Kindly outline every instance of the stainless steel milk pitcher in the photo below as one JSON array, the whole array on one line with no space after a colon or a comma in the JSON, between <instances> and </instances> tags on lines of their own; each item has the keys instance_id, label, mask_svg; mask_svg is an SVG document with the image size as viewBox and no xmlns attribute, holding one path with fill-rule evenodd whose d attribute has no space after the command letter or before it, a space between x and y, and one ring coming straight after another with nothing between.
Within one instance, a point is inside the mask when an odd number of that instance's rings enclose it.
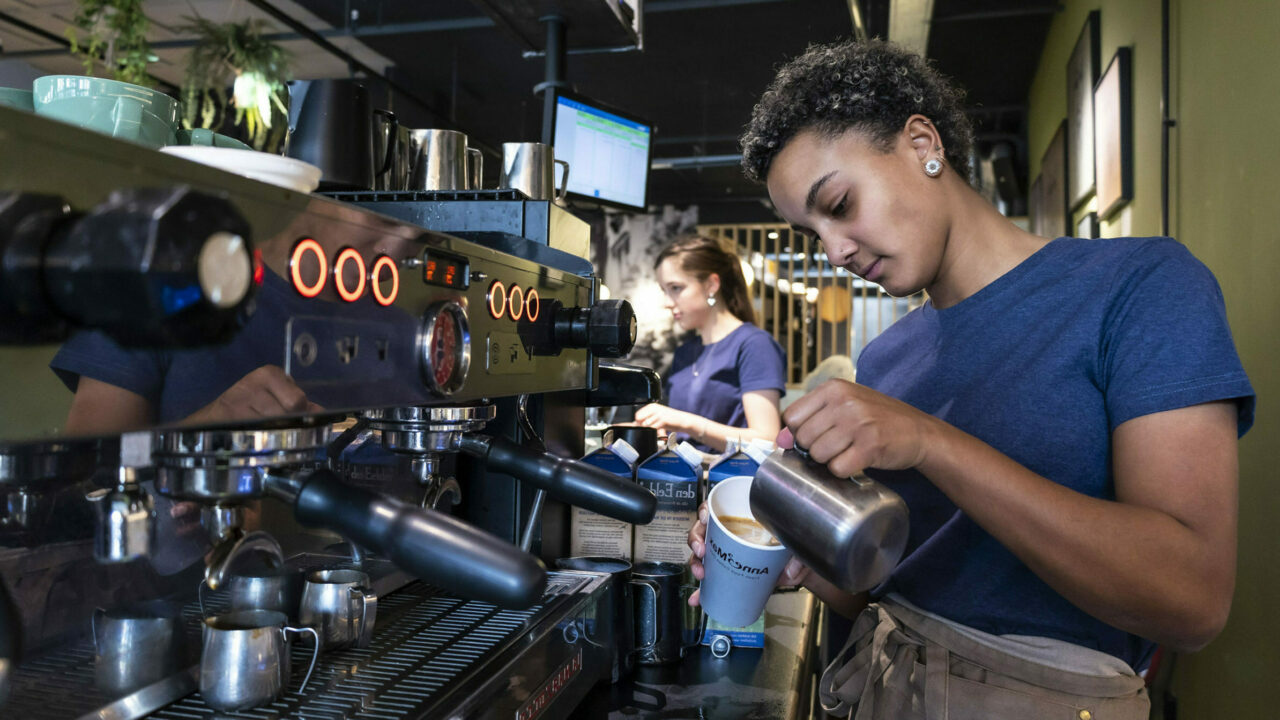
<instances>
[{"instance_id":1,"label":"stainless steel milk pitcher","mask_svg":"<svg viewBox=\"0 0 1280 720\"><path fill-rule=\"evenodd\" d=\"M839 587L850 592L859 592L875 587L887 578L902 556L908 537L908 510L901 497L881 484L865 477L839 478L831 474L826 467L793 450L771 453L755 474L750 492L750 507L754 517L772 533L805 564Z\"/></svg>"}]
</instances>

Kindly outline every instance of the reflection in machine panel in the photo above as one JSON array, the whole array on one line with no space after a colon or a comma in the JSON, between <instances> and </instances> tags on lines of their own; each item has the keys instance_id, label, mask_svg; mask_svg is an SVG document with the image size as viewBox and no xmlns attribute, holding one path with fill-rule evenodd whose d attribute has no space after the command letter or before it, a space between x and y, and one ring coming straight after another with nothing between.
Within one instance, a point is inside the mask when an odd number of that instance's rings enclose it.
<instances>
[{"instance_id":1,"label":"reflection in machine panel","mask_svg":"<svg viewBox=\"0 0 1280 720\"><path fill-rule=\"evenodd\" d=\"M281 189L0 107L0 471L0 612L0 664L0 715L20 711L29 717L133 717L193 703L202 614L226 609L243 573L355 565L382 598L372 646L322 653L319 689L287 687L279 703L334 707L334 696L361 698L332 717L352 717L403 692L409 676L356 692L346 684L382 673L388 654L412 653L425 668L459 622L481 637L529 607L492 645L432 688L412 686L421 700L398 715L480 717L484 708L570 707L596 678L600 650L587 626L600 592L599 577L546 572L541 559L557 552L555 499L643 523L654 514L652 495L565 457L581 454L581 408L595 392L615 403L650 401L655 381L611 383L637 370L602 366L600 359L625 355L635 337L634 317L625 301L598 301L591 266L547 239L581 221L559 216L535 240L479 222L472 230L395 219L369 206ZM164 679L133 688L95 684L92 669L108 652L93 634L94 607L115 618L160 598L182 607L188 643ZM250 414L209 414L229 391L265 366L307 399ZM94 424L65 427L76 386L84 378L132 392L140 404L132 415L90 414ZM208 589L207 608L197 602L197 587Z\"/></svg>"}]
</instances>

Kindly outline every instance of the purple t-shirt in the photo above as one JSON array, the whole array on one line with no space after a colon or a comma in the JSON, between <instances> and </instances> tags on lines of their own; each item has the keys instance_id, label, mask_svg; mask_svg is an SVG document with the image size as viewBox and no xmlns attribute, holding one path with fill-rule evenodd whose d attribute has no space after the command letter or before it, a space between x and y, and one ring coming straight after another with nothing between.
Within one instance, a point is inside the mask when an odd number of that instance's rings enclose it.
<instances>
[{"instance_id":1,"label":"purple t-shirt","mask_svg":"<svg viewBox=\"0 0 1280 720\"><path fill-rule=\"evenodd\" d=\"M694 413L715 422L735 427L748 427L742 402L743 392L774 390L785 393L785 353L770 334L752 324L744 323L717 342L705 346L697 335L676 349L671 368L664 381L664 389L669 407Z\"/></svg>"},{"instance_id":2,"label":"purple t-shirt","mask_svg":"<svg viewBox=\"0 0 1280 720\"><path fill-rule=\"evenodd\" d=\"M868 345L857 361L857 382L909 403L978 438L1035 473L1089 497L1115 500L1111 437L1117 426L1139 416L1220 400L1235 401L1240 435L1253 423L1254 393L1236 352L1228 326L1222 294L1211 272L1178 242L1167 238L1080 239L1059 237L1001 277L954 306L939 310L929 302L898 321ZM907 550L891 577L874 595L895 591L917 606L987 633L1045 636L1113 654L1140 670L1149 658L1153 643L1095 619L1056 592L1002 544L974 522L918 471L868 471L903 496L911 513Z\"/></svg>"}]
</instances>

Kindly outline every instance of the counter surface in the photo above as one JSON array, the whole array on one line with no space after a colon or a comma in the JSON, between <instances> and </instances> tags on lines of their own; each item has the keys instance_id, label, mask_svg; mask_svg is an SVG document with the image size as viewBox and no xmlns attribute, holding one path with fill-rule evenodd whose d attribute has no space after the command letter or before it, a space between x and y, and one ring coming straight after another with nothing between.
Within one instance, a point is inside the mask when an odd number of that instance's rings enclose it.
<instances>
[{"instance_id":1,"label":"counter surface","mask_svg":"<svg viewBox=\"0 0 1280 720\"><path fill-rule=\"evenodd\" d=\"M663 666L638 666L635 673L613 685L598 685L570 717L574 720L593 718L707 718L776 720L808 716L812 667L816 652L818 601L810 592L803 590L772 595L766 608L766 640L764 649L734 648L726 658L714 658L707 646L700 646L679 662Z\"/></svg>"}]
</instances>

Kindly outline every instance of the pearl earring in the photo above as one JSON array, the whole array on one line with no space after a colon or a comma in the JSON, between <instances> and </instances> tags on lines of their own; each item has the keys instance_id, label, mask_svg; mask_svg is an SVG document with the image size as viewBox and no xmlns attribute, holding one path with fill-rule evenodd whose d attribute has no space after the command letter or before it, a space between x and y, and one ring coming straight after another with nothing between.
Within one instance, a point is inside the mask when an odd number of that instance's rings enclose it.
<instances>
[{"instance_id":1,"label":"pearl earring","mask_svg":"<svg viewBox=\"0 0 1280 720\"><path fill-rule=\"evenodd\" d=\"M924 166L924 170L927 175L931 177L937 177L941 174L942 168L942 162L936 158L934 158L927 161Z\"/></svg>"},{"instance_id":2,"label":"pearl earring","mask_svg":"<svg viewBox=\"0 0 1280 720\"><path fill-rule=\"evenodd\" d=\"M707 297L707 303L709 307L714 307L716 303L716 299L713 294Z\"/></svg>"}]
</instances>

